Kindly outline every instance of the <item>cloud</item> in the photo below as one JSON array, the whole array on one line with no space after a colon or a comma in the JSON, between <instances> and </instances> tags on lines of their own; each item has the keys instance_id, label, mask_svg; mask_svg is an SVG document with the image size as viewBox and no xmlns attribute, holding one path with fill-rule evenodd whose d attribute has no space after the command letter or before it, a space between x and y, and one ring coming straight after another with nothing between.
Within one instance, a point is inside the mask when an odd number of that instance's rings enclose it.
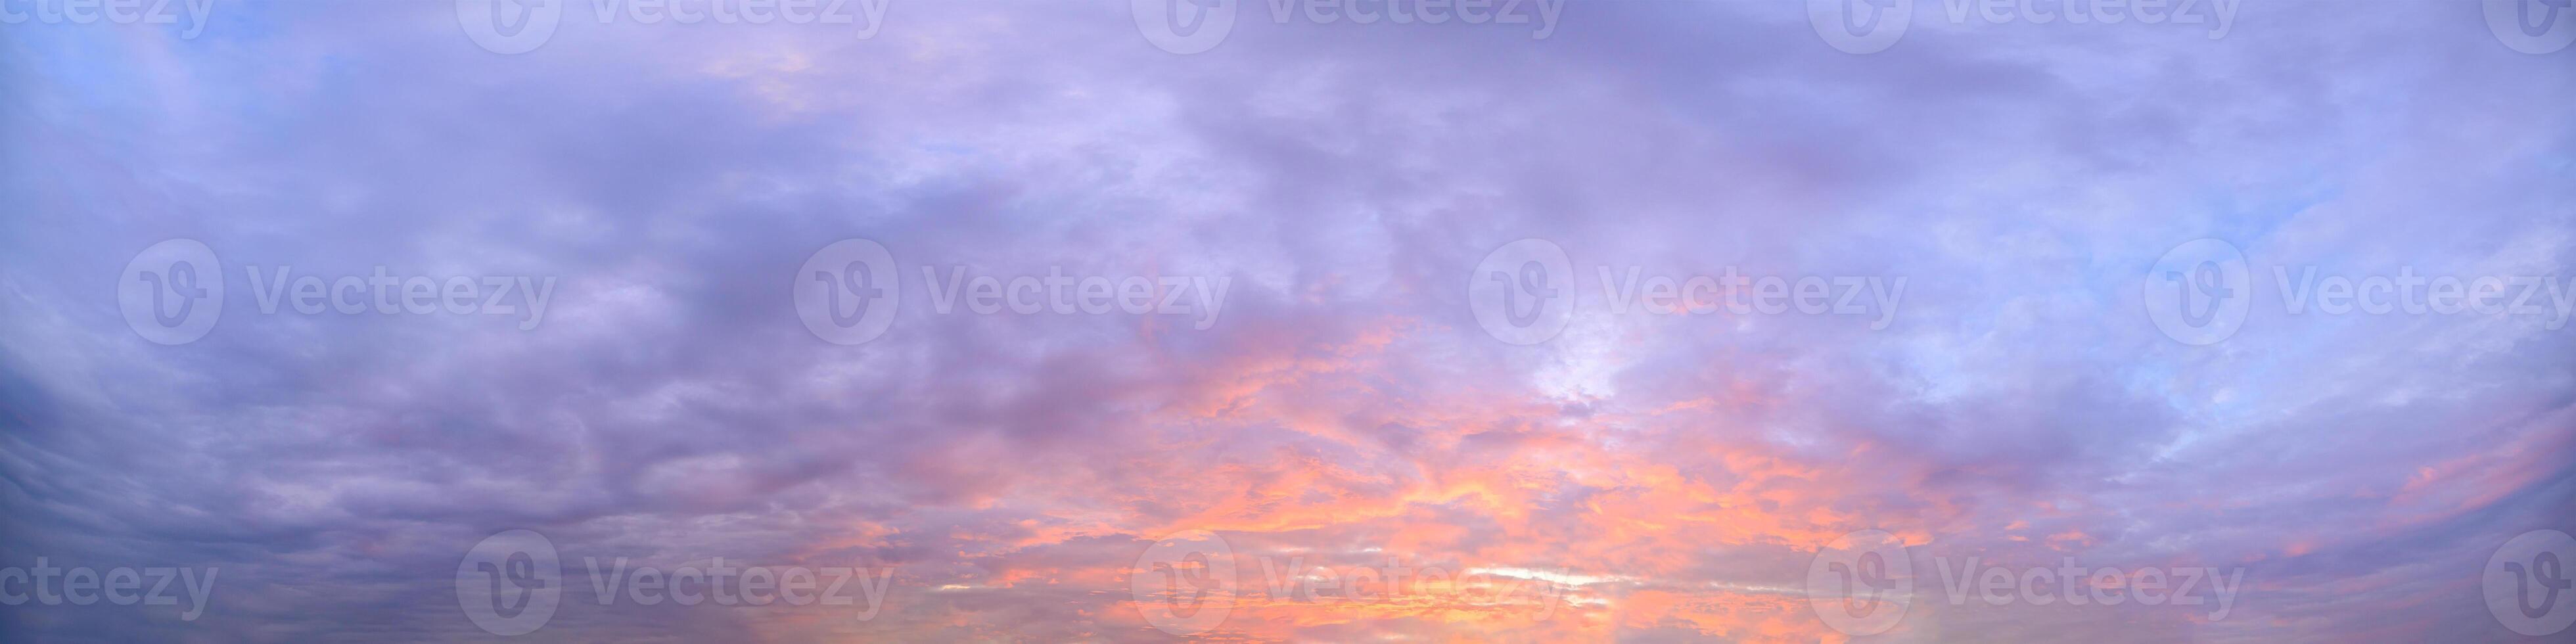
<instances>
[{"instance_id":1,"label":"cloud","mask_svg":"<svg viewBox=\"0 0 2576 644\"><path fill-rule=\"evenodd\" d=\"M535 638L559 640L1164 640L1129 587L1141 555L1176 531L1211 530L1230 546L1238 577L1219 640L1344 640L1383 636L1660 641L1840 639L1809 607L1805 577L1820 548L1853 530L1887 530L1910 547L1919 595L1898 639L2205 640L2503 638L2468 581L2505 538L2562 524L2576 498L2569 336L2524 316L2296 315L2262 303L2230 342L2193 348L2163 338L2137 301L2143 272L2176 243L2228 239L2257 263L2366 274L2568 275L2572 78L2553 59L2499 48L2471 12L2440 6L2251 5L2226 39L2187 29L1919 23L1896 51L1850 56L1820 42L1795 7L1576 2L1546 40L1503 25L1273 25L1261 6L1216 50L1178 57L1149 46L1116 3L1010 8L904 4L867 40L825 25L596 24L579 5L547 45L514 57L474 48L443 2L376 10L226 6L197 40L104 24L15 30L0 63L0 195L0 505L0 564L221 567L211 608L194 622L163 606L10 607L0 631L75 639L457 641L486 635L458 614L452 572L479 539L515 527L547 534L566 564L563 608ZM2242 567L2247 589L2227 619L2179 606L1999 607L1942 596L1933 564L1974 556L2001 566ZM1648 275L1904 276L1909 289L1886 329L1848 316L1614 314L1596 282L1631 266ZM560 286L535 329L518 316L262 313L246 267L311 275L552 276ZM585 559L672 567L711 561L893 571L883 606L655 606L596 601ZM937 311L928 274L1224 277L1231 284L1221 317ZM126 328L111 280L139 249L181 236L215 248L229 295L217 329L196 343L157 346ZM1574 263L1576 315L1561 337L1523 348L1487 336L1459 287L1487 251L1525 237L1561 245ZM900 309L888 334L857 347L822 343L800 326L790 283L807 255L845 237L880 241L900 266Z\"/></svg>"}]
</instances>

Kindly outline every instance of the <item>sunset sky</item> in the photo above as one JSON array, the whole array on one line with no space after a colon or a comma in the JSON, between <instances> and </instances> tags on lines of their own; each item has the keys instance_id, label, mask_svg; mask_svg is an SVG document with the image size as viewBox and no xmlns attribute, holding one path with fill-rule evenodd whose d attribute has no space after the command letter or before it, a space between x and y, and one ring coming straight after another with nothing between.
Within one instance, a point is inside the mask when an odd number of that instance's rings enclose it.
<instances>
[{"instance_id":1,"label":"sunset sky","mask_svg":"<svg viewBox=\"0 0 2576 644\"><path fill-rule=\"evenodd\" d=\"M1526 0L1430 25L1413 1L816 0L825 21L696 21L613 0L169 1L165 21L43 19L61 0L0 0L0 89L0 567L193 572L160 602L20 600L0 607L0 641L733 641L2564 642L2576 602L2517 619L2497 565L2565 581L2514 539L2557 549L2576 519L2576 48L2576 8L2534 37L2480 1L2202 1L2166 20L2068 21L2098 0L2004 0L2059 17L1924 0L1855 40L1857 1ZM633 571L727 566L848 583L817 602L646 601ZM2503 288L2497 311L2445 309L2438 284L2370 290L2434 276ZM1904 599L1877 606L1822 580L1852 573ZM2135 595L2148 575L2199 580L2161 603ZM2336 282L2393 308L2336 307ZM1977 578L1998 567L2014 586L1990 597ZM27 592L34 577L0 575L0 597Z\"/></svg>"}]
</instances>

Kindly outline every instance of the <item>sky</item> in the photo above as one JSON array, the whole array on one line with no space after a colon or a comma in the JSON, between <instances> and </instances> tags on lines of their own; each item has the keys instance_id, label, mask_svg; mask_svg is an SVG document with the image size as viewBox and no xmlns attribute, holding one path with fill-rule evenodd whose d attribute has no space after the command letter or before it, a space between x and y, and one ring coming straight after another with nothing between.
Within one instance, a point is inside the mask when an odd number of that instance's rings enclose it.
<instances>
[{"instance_id":1,"label":"sky","mask_svg":"<svg viewBox=\"0 0 2576 644\"><path fill-rule=\"evenodd\" d=\"M677 0L179 0L101 7L68 0L0 1L0 640L105 642L733 641L2564 642L2576 617L2576 269L2576 12L2537 1L1598 0L1436 3L1308 0Z\"/></svg>"}]
</instances>

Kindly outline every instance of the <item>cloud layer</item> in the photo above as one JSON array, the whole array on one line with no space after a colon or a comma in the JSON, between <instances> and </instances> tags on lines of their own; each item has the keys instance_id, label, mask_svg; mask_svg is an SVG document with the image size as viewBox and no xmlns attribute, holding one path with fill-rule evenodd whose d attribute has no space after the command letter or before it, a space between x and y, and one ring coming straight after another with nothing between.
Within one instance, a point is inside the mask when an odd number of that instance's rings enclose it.
<instances>
[{"instance_id":1,"label":"cloud layer","mask_svg":"<svg viewBox=\"0 0 2576 644\"><path fill-rule=\"evenodd\" d=\"M1227 618L1191 633L1218 640L1454 639L1786 642L1849 639L1809 603L1810 564L1846 533L1883 530L1905 546L1917 599L1884 639L1899 641L2499 641L2517 637L2486 610L2479 570L2507 538L2576 525L2576 341L2548 315L2291 313L2279 274L2545 276L2564 289L2576 259L2576 51L2526 55L2500 44L2473 3L2247 2L2223 38L2199 26L1954 23L1932 2L1887 52L1838 52L1796 3L1571 2L1542 39L1531 24L1314 24L1247 4L1220 45L1186 56L1156 48L1123 3L896 3L872 34L851 25L603 24L577 2L541 48L506 56L475 46L448 2L220 4L193 39L174 26L27 23L0 30L0 483L0 565L220 568L203 616L157 605L0 606L0 632L76 640L401 641L493 639L460 611L454 571L479 540L509 528L541 532L562 555L562 605L533 641L1164 641L1152 596L1131 586L1159 543L1207 531L1231 552ZM881 605L679 606L598 600L584 558L669 568L727 562L890 571ZM392 275L554 278L544 315L262 312L260 275L365 276ZM1939 571L1973 557L1990 566L2241 570L2229 607L1956 602ZM1617 312L1620 275L1904 278L1893 316ZM951 277L1050 275L1225 280L1219 315L977 312L934 302ZM2225 240L2248 257L2256 296L2240 331L2217 345L2186 346L2158 330L2139 295L2165 252L2201 237ZM226 308L203 339L165 347L128 327L116 283L135 253L172 237L202 240L220 259ZM885 334L853 347L823 342L799 321L794 286L809 255L851 237L884 245L902 286ZM1489 251L1531 237L1566 250L1573 312L1562 334L1524 347L1487 333L1464 289Z\"/></svg>"}]
</instances>

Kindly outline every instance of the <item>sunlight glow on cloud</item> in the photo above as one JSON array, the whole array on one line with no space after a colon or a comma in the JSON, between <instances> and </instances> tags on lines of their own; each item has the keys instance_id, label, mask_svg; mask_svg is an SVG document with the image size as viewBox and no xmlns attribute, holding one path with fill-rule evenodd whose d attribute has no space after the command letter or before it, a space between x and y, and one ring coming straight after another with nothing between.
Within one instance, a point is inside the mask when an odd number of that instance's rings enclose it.
<instances>
[{"instance_id":1,"label":"sunlight glow on cloud","mask_svg":"<svg viewBox=\"0 0 2576 644\"><path fill-rule=\"evenodd\" d=\"M1245 2L1219 45L1175 55L1140 34L1128 3L896 3L879 24L600 24L576 1L540 47L495 54L461 31L451 3L225 3L187 40L133 25L0 25L0 565L218 566L224 573L202 617L160 606L0 611L0 633L104 640L478 640L494 633L461 616L451 580L482 539L513 528L540 533L560 556L562 603L533 637L543 641L2489 641L2513 636L2480 601L2479 568L2510 538L2539 529L2576 530L2576 330L2547 328L2548 315L2335 315L2280 307L2273 268L2555 277L2576 266L2576 52L2523 54L2491 34L2475 3L2243 2L2219 38L2206 28L1958 23L1918 2L1904 36L1880 53L1848 53L1820 37L1800 3L1569 2L1543 24L1314 25ZM558 279L510 315L266 311L247 271ZM2192 239L2223 239L2250 261L2254 304L2232 336L2204 347L2172 338L2139 303L2158 258ZM204 242L221 268L224 310L204 337L174 344L137 334L111 282L143 250L170 238ZM843 602L681 606L593 599L638 566L852 570ZM1493 335L1467 289L1481 259L1520 239L1546 239L1572 264L1565 329L1545 341L1516 343ZM1911 605L1878 640L1820 617L1811 578L1850 534L1882 530L1910 566ZM1735 312L1689 299L1693 276L1881 278L1848 296L1867 313ZM2173 603L1996 603L1945 577L1970 560L2009 573L2082 567L2046 592L2129 596L2188 570ZM812 286L892 280L883 331L827 342L799 315ZM880 243L893 270L821 272L804 267L847 238ZM1140 278L1138 308L1081 310L1079 277ZM1066 302L1013 312L1009 282L1071 274ZM1626 270L1673 278L1676 300L1700 310L1617 309L1662 300ZM994 276L1001 309L979 313L951 276Z\"/></svg>"}]
</instances>

